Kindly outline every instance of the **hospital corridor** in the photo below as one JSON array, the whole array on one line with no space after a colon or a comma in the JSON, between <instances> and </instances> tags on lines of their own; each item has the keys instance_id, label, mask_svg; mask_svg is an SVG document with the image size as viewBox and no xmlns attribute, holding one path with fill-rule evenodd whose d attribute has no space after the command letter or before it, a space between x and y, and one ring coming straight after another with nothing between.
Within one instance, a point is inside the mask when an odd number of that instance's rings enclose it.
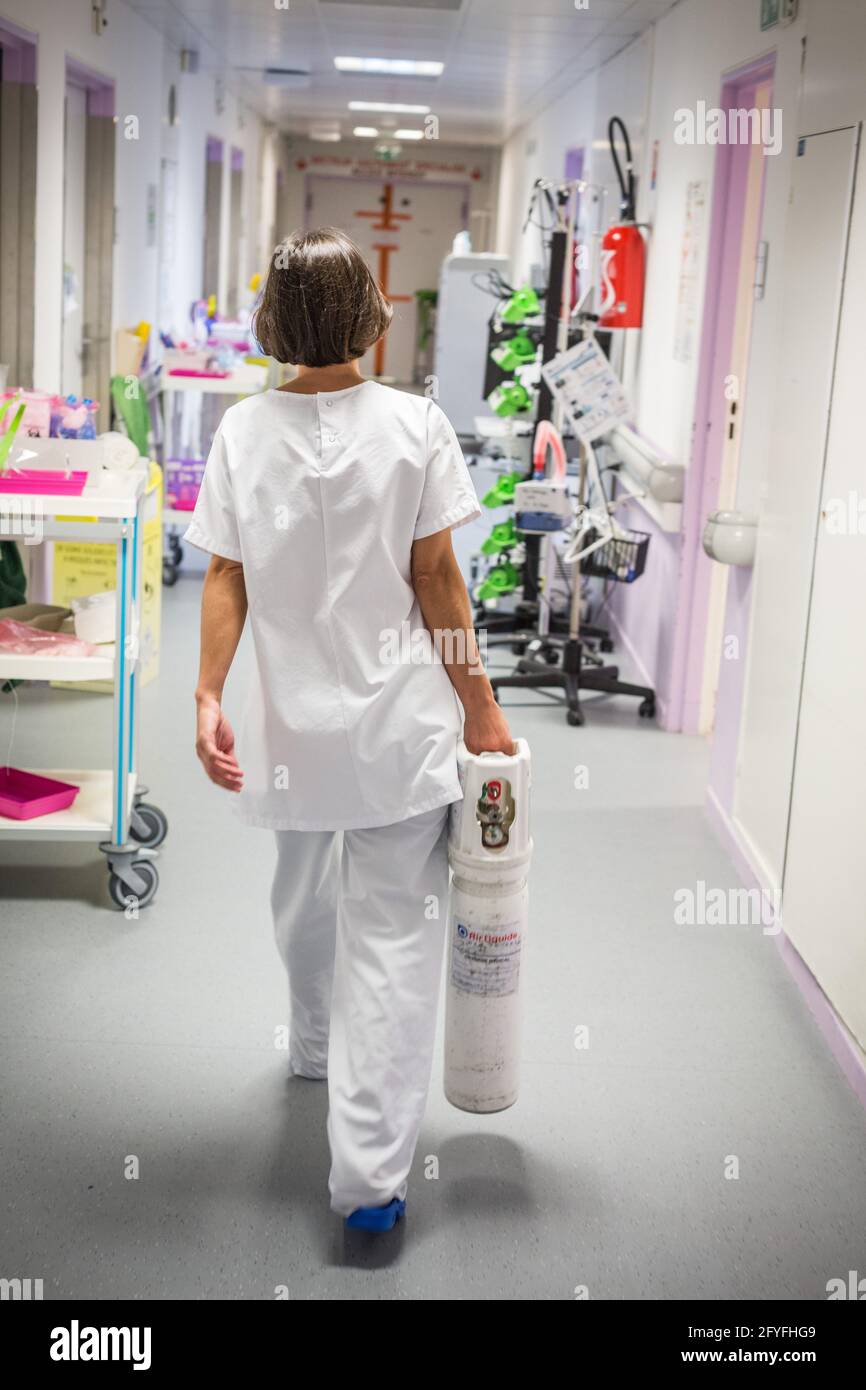
<instances>
[{"instance_id":1,"label":"hospital corridor","mask_svg":"<svg viewBox=\"0 0 866 1390\"><path fill-rule=\"evenodd\" d=\"M219 1371L226 1348L256 1344L256 1369L281 1366L288 1309L257 1312L255 1302L580 1302L580 1337L618 1369L700 1362L846 1364L856 1349L852 1317L816 1305L866 1300L866 756L866 469L860 429L866 292L866 6L853 0L0 0L0 1172L0 1301L25 1366L114 1361L122 1371Z\"/></svg>"}]
</instances>

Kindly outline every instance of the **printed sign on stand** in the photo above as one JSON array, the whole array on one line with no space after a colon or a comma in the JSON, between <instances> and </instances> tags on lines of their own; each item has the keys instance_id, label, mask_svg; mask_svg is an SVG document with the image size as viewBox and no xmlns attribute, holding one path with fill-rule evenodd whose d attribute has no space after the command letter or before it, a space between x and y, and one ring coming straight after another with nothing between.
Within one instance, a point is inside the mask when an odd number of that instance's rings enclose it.
<instances>
[{"instance_id":1,"label":"printed sign on stand","mask_svg":"<svg viewBox=\"0 0 866 1390\"><path fill-rule=\"evenodd\" d=\"M630 413L628 401L621 383L595 339L589 337L558 354L543 366L542 373L556 400L561 404L581 442L590 443L628 417Z\"/></svg>"}]
</instances>

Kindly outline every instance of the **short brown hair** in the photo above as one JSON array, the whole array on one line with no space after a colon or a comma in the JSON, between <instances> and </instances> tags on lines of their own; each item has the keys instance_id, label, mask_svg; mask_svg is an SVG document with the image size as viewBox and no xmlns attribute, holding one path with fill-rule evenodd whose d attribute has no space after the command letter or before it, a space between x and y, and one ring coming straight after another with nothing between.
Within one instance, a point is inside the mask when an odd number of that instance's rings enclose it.
<instances>
[{"instance_id":1,"label":"short brown hair","mask_svg":"<svg viewBox=\"0 0 866 1390\"><path fill-rule=\"evenodd\" d=\"M264 352L282 363L319 367L346 363L361 357L387 330L394 310L380 290L358 246L338 228L326 227L306 233L294 232L275 248L260 302L254 316L254 333Z\"/></svg>"}]
</instances>

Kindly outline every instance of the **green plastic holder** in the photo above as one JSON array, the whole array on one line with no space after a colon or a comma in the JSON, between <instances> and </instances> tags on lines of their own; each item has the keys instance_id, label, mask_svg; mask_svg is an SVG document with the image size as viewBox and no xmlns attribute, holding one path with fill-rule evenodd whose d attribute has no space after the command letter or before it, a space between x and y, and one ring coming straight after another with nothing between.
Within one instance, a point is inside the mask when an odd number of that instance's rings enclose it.
<instances>
[{"instance_id":1,"label":"green plastic holder","mask_svg":"<svg viewBox=\"0 0 866 1390\"><path fill-rule=\"evenodd\" d=\"M517 324L522 322L527 318L539 315L541 311L540 301L536 292L529 286L524 286L515 292L500 311L500 319L504 322Z\"/></svg>"},{"instance_id":2,"label":"green plastic holder","mask_svg":"<svg viewBox=\"0 0 866 1390\"><path fill-rule=\"evenodd\" d=\"M519 583L519 571L510 561L506 560L490 570L476 591L476 596L479 601L487 601L508 595L516 589Z\"/></svg>"},{"instance_id":3,"label":"green plastic holder","mask_svg":"<svg viewBox=\"0 0 866 1390\"><path fill-rule=\"evenodd\" d=\"M523 475L518 472L502 475L481 500L483 506L493 509L506 505L513 504L515 495L516 484L523 480Z\"/></svg>"},{"instance_id":4,"label":"green plastic holder","mask_svg":"<svg viewBox=\"0 0 866 1390\"><path fill-rule=\"evenodd\" d=\"M500 553L515 546L519 540L514 520L513 518L505 522L495 524L489 535L481 545L480 552L486 555L491 555Z\"/></svg>"},{"instance_id":5,"label":"green plastic holder","mask_svg":"<svg viewBox=\"0 0 866 1390\"><path fill-rule=\"evenodd\" d=\"M529 390L520 383L515 381L504 381L491 392L487 399L489 405L494 414L502 418L528 413L532 406L532 396Z\"/></svg>"},{"instance_id":6,"label":"green plastic holder","mask_svg":"<svg viewBox=\"0 0 866 1390\"><path fill-rule=\"evenodd\" d=\"M502 371L511 372L534 361L537 354L537 347L524 330L510 338L502 340L499 345L491 351L491 358Z\"/></svg>"}]
</instances>

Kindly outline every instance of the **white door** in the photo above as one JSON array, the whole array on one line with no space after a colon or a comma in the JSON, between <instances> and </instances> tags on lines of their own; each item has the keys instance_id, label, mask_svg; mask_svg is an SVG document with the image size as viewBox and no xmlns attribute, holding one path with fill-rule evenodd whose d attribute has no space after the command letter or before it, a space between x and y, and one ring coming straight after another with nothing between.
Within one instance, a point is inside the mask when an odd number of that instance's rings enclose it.
<instances>
[{"instance_id":1,"label":"white door","mask_svg":"<svg viewBox=\"0 0 866 1390\"><path fill-rule=\"evenodd\" d=\"M866 824L866 639L866 488L862 441L863 380L866 373L862 312L866 299L866 193L861 152L843 296L817 536L783 891L783 925L788 935L862 1048L866 1049L866 856L863 837ZM833 206L842 226L847 225L849 180L845 185L853 132L841 131L815 139L816 157L838 158L839 181Z\"/></svg>"},{"instance_id":2,"label":"white door","mask_svg":"<svg viewBox=\"0 0 866 1390\"><path fill-rule=\"evenodd\" d=\"M790 210L787 227L784 266L785 302L777 376L777 394L765 496L760 516L734 811L735 823L767 888L781 888L782 882L803 663L844 270L856 148L856 129L848 128L802 139L793 162Z\"/></svg>"},{"instance_id":3,"label":"white door","mask_svg":"<svg viewBox=\"0 0 866 1390\"><path fill-rule=\"evenodd\" d=\"M383 290L394 303L394 317L383 349L366 354L361 369L366 375L383 375L401 383L411 381L417 331L416 290L437 288L441 262L450 251L455 234L466 226L468 190L466 185L316 176L310 179L307 227L338 226L357 242Z\"/></svg>"}]
</instances>

